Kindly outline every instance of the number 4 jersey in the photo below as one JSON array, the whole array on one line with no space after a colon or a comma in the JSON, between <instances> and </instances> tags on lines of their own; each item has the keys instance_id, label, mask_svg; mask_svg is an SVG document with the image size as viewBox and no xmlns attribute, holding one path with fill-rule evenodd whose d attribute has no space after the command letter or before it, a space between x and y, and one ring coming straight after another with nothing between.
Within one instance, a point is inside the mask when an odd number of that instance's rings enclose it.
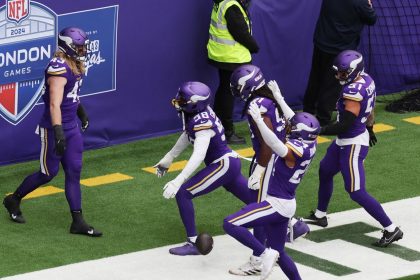
<instances>
[{"instance_id":1,"label":"number 4 jersey","mask_svg":"<svg viewBox=\"0 0 420 280\"><path fill-rule=\"evenodd\" d=\"M82 83L83 75L79 74L79 75L74 74L65 60L57 57L54 57L49 63L45 71L45 76L44 93L42 97L45 104L44 112L40 124L41 127L49 128L52 126L51 122L50 105L49 107L50 99L50 88L48 84L48 79L51 77L61 77L66 78L67 82L64 88L61 110L62 122L63 128L74 128L77 124L77 110L79 102L79 98L78 94Z\"/></svg>"}]
</instances>

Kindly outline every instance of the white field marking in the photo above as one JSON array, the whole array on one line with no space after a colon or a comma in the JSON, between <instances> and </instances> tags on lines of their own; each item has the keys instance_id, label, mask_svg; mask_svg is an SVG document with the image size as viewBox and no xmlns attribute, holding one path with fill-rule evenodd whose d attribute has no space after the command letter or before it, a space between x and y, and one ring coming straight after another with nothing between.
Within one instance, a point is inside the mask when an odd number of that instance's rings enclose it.
<instances>
[{"instance_id":1,"label":"white field marking","mask_svg":"<svg viewBox=\"0 0 420 280\"><path fill-rule=\"evenodd\" d=\"M228 269L245 263L252 252L229 236L224 235L215 237L215 246L212 252L206 256L190 256L182 257L169 255L168 251L173 245L132 253L79 263L3 278L3 280L46 280L50 279L71 280L77 279L124 280L144 279L151 280L235 280L246 279L228 273ZM302 279L319 280L342 279L344 280L357 279L383 280L416 274L420 274L420 261L411 262L355 244L340 240L332 240L317 244L309 240L301 238L286 246L322 258L362 271L357 273L339 277L305 266L297 264ZM393 220L404 232L404 238L396 243L420 252L420 236L417 231L420 223L420 197L407 199L383 204L384 208ZM380 228L378 223L366 213L364 209L357 209L329 215L329 228L360 221ZM268 279L287 279L277 265ZM379 230L367 235L380 238L381 234ZM311 226L313 232L322 228ZM249 277L250 280L259 279L258 277Z\"/></svg>"}]
</instances>

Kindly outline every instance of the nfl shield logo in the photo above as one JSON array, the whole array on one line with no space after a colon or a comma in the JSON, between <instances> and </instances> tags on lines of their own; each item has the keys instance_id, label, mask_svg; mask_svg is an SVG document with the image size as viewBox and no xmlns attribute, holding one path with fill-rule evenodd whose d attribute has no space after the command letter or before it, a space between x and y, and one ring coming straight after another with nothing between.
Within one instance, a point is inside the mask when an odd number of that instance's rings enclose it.
<instances>
[{"instance_id":1,"label":"nfl shield logo","mask_svg":"<svg viewBox=\"0 0 420 280\"><path fill-rule=\"evenodd\" d=\"M24 19L29 15L29 7L30 9L29 1L31 0L7 0L6 3L6 9L7 19L14 22L18 23Z\"/></svg>"}]
</instances>

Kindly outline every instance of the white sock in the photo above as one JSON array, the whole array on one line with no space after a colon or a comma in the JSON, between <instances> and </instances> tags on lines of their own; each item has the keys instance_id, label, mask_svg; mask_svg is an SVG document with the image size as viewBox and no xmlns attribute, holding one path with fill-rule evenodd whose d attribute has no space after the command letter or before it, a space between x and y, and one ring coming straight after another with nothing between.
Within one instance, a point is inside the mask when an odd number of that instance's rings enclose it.
<instances>
[{"instance_id":1,"label":"white sock","mask_svg":"<svg viewBox=\"0 0 420 280\"><path fill-rule=\"evenodd\" d=\"M197 236L192 236L194 237L188 237L189 240L193 243L195 243L197 238Z\"/></svg>"},{"instance_id":2,"label":"white sock","mask_svg":"<svg viewBox=\"0 0 420 280\"><path fill-rule=\"evenodd\" d=\"M394 232L396 228L395 224L392 223L392 224L384 228L386 231L390 232Z\"/></svg>"},{"instance_id":3,"label":"white sock","mask_svg":"<svg viewBox=\"0 0 420 280\"><path fill-rule=\"evenodd\" d=\"M292 217L291 220L291 225L293 226L299 221L294 217Z\"/></svg>"},{"instance_id":4,"label":"white sock","mask_svg":"<svg viewBox=\"0 0 420 280\"><path fill-rule=\"evenodd\" d=\"M325 217L327 213L325 212L319 211L321 210L316 209L315 214L315 215L317 218L321 218Z\"/></svg>"}]
</instances>

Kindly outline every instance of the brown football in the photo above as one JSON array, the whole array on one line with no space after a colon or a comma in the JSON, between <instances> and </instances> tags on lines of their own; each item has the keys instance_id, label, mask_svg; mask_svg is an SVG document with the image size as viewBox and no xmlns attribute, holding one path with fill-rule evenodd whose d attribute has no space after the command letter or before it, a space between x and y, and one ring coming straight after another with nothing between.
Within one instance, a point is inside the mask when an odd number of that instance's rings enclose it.
<instances>
[{"instance_id":1,"label":"brown football","mask_svg":"<svg viewBox=\"0 0 420 280\"><path fill-rule=\"evenodd\" d=\"M196 242L196 246L198 250L202 255L206 255L210 253L213 248L213 240L212 236L207 233L200 233L197 238Z\"/></svg>"}]
</instances>

